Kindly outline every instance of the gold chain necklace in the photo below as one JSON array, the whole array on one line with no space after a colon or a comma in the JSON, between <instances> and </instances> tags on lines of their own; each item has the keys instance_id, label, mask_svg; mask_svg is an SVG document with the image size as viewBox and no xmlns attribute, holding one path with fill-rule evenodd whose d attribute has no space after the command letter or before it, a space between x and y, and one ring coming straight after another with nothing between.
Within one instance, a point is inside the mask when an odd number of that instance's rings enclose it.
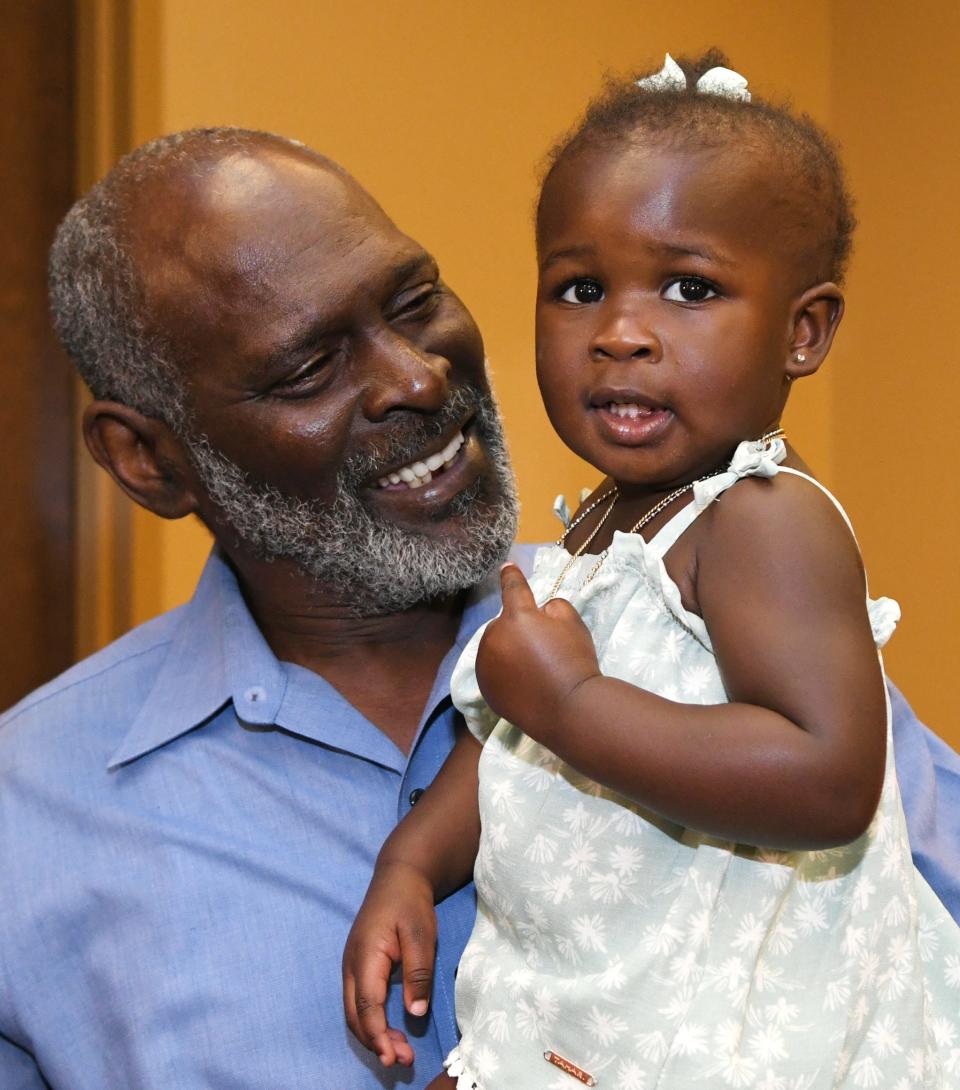
<instances>
[{"instance_id":1,"label":"gold chain necklace","mask_svg":"<svg viewBox=\"0 0 960 1090\"><path fill-rule=\"evenodd\" d=\"M619 498L619 489L615 486L592 504L569 526L557 543L561 547L567 536L584 517L605 499L612 496L610 503L598 520L596 525L587 537L572 555L561 573L550 594L550 598L555 597L558 589L567 573L577 559L581 556L596 537L611 514Z\"/></svg>"},{"instance_id":2,"label":"gold chain necklace","mask_svg":"<svg viewBox=\"0 0 960 1090\"><path fill-rule=\"evenodd\" d=\"M616 485L610 489L588 505L567 525L559 539L557 540L556 545L562 547L570 533L583 521L586 516L607 499L612 497L616 499L618 495L618 489ZM584 550L582 545L575 555L578 555ZM606 515L601 518L605 519Z\"/></svg>"},{"instance_id":3,"label":"gold chain necklace","mask_svg":"<svg viewBox=\"0 0 960 1090\"><path fill-rule=\"evenodd\" d=\"M587 538L570 557L551 589L549 599L555 598L568 572L596 537L611 514L619 498L619 490L616 485L581 512L567 528L556 544L561 547L570 533L584 518L608 497L612 497L610 503ZM725 472L728 467L724 466L678 488L666 495L641 517L626 533L633 534L638 532L675 500L690 491L699 483ZM579 588L583 589L594 579L608 556L609 546L599 554L597 561ZM786 434L783 428L777 428L762 435L759 441L766 449L777 439L785 439Z\"/></svg>"}]
</instances>

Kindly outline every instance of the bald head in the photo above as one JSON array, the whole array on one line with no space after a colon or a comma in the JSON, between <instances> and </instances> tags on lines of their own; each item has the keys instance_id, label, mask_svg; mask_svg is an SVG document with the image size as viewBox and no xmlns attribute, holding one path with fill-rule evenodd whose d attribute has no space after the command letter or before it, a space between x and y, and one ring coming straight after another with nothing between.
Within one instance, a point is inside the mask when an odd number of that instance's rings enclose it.
<instances>
[{"instance_id":1,"label":"bald head","mask_svg":"<svg viewBox=\"0 0 960 1090\"><path fill-rule=\"evenodd\" d=\"M220 314L254 306L258 291L268 291L266 274L277 261L289 259L291 240L310 232L346 233L357 210L386 218L371 197L337 164L297 142L266 133L233 128L191 130L158 138L127 155L86 195L77 201L59 228L50 256L51 307L56 330L96 398L122 402L181 431L189 415L183 373L197 350L186 333L198 324L216 325Z\"/></svg>"}]
</instances>

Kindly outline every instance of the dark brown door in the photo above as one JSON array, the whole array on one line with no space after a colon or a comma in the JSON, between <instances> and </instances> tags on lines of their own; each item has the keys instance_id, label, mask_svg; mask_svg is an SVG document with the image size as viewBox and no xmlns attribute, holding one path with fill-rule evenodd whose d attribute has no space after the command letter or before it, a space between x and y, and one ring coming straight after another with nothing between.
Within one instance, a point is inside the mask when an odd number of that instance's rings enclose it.
<instances>
[{"instance_id":1,"label":"dark brown door","mask_svg":"<svg viewBox=\"0 0 960 1090\"><path fill-rule=\"evenodd\" d=\"M72 201L75 175L74 0L5 0L0 6L0 307L0 607L0 710L66 667L72 659L74 626L73 375L51 332L46 303L46 255L55 227Z\"/></svg>"}]
</instances>

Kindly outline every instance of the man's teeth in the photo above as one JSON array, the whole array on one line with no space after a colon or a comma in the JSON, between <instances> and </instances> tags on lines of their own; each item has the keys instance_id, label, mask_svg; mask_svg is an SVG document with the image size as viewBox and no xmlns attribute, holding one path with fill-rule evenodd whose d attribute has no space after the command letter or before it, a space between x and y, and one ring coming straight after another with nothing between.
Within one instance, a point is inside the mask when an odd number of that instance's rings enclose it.
<instances>
[{"instance_id":1,"label":"man's teeth","mask_svg":"<svg viewBox=\"0 0 960 1090\"><path fill-rule=\"evenodd\" d=\"M411 489L418 488L430 482L434 474L446 470L456 457L465 440L462 432L458 432L442 450L421 461L415 461L379 479L377 484L383 488L392 485L404 484Z\"/></svg>"},{"instance_id":2,"label":"man's teeth","mask_svg":"<svg viewBox=\"0 0 960 1090\"><path fill-rule=\"evenodd\" d=\"M610 402L607 406L608 411L620 417L636 418L653 414L659 410L648 406L631 403L620 403Z\"/></svg>"}]
</instances>

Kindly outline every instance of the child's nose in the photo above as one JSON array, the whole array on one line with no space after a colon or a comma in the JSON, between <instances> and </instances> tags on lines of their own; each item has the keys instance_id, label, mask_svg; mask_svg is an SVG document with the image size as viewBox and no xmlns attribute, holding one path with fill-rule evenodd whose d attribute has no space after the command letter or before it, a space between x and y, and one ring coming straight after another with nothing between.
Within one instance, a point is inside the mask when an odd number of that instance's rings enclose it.
<instances>
[{"instance_id":1,"label":"child's nose","mask_svg":"<svg viewBox=\"0 0 960 1090\"><path fill-rule=\"evenodd\" d=\"M611 316L596 329L590 345L591 358L624 361L634 359L657 362L661 355L660 341L653 329L638 313L620 313Z\"/></svg>"}]
</instances>

